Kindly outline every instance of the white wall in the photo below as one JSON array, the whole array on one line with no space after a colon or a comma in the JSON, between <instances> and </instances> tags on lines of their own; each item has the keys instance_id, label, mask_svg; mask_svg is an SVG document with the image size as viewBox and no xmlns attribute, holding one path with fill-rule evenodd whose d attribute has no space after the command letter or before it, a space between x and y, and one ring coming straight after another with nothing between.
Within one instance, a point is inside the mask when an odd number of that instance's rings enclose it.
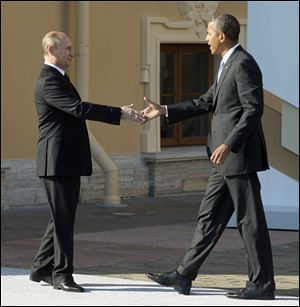
<instances>
[{"instance_id":1,"label":"white wall","mask_svg":"<svg viewBox=\"0 0 300 307\"><path fill-rule=\"evenodd\" d=\"M263 72L264 88L291 104L299 108L299 1L248 1L248 10L247 49L255 58Z\"/></svg>"},{"instance_id":2,"label":"white wall","mask_svg":"<svg viewBox=\"0 0 300 307\"><path fill-rule=\"evenodd\" d=\"M269 229L274 229L299 230L299 182L287 176L271 166L270 171L259 172L258 174L261 184L261 195L264 207L267 223ZM236 227L236 215L234 214L228 225L230 227Z\"/></svg>"},{"instance_id":3,"label":"white wall","mask_svg":"<svg viewBox=\"0 0 300 307\"><path fill-rule=\"evenodd\" d=\"M283 100L282 144L295 153L299 152L299 109L299 5L298 1L248 1L247 44L247 49L254 57L262 70L263 76L264 88ZM285 175L275 168L271 167L269 171L258 173L262 188L261 193L267 220L268 227L274 229L287 229L294 230L299 229L299 182ZM290 108L294 108L298 115L286 117L287 112ZM229 226L236 226L235 216L229 221Z\"/></svg>"}]
</instances>

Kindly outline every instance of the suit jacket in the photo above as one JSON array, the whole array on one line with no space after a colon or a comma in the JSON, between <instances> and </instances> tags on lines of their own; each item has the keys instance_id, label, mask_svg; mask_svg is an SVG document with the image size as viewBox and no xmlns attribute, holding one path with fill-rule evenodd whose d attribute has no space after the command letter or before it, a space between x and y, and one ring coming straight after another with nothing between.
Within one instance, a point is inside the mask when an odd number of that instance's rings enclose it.
<instances>
[{"instance_id":1,"label":"suit jacket","mask_svg":"<svg viewBox=\"0 0 300 307\"><path fill-rule=\"evenodd\" d=\"M44 65L35 85L35 101L38 120L39 133L36 156L37 176L87 176L92 174L92 166L89 139L85 120L93 120L117 125L120 124L121 112L121 108L100 105L81 101L79 94L71 83L67 76L63 76L58 70L48 65Z\"/></svg>"},{"instance_id":2,"label":"suit jacket","mask_svg":"<svg viewBox=\"0 0 300 307\"><path fill-rule=\"evenodd\" d=\"M226 144L230 147L231 151L222 165L216 167L219 173L226 176L251 173L268 169L267 149L261 122L261 118L264 106L262 76L260 69L253 57L240 46L238 46L228 60L223 70L218 83L215 81L214 83L205 94L196 99L172 105L168 105L168 122L172 123L209 112L212 112L212 117L211 128L208 135L208 141L207 146L209 157L216 148L222 144Z\"/></svg>"}]
</instances>

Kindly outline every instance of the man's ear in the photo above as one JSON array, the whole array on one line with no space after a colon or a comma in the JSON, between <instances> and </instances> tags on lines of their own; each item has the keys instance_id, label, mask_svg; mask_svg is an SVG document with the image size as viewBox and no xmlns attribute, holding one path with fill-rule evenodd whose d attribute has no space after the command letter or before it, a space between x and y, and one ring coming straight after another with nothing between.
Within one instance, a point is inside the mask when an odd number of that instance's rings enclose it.
<instances>
[{"instance_id":1,"label":"man's ear","mask_svg":"<svg viewBox=\"0 0 300 307\"><path fill-rule=\"evenodd\" d=\"M51 47L48 47L48 54L49 54L53 56L55 55L55 48L53 46L49 46Z\"/></svg>"},{"instance_id":2,"label":"man's ear","mask_svg":"<svg viewBox=\"0 0 300 307\"><path fill-rule=\"evenodd\" d=\"M220 42L224 43L222 42L224 42L226 37L224 32L220 32L219 36L220 34Z\"/></svg>"}]
</instances>

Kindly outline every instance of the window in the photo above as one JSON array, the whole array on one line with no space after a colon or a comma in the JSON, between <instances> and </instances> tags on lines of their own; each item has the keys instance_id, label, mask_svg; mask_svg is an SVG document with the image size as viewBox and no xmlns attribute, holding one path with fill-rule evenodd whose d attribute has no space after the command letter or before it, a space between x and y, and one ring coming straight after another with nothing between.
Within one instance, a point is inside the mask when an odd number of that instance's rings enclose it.
<instances>
[{"instance_id":1,"label":"window","mask_svg":"<svg viewBox=\"0 0 300 307\"><path fill-rule=\"evenodd\" d=\"M160 54L160 102L167 105L177 103L199 97L200 95L204 94L212 83L212 57L207 44L162 44ZM206 144L208 130L210 123L210 114L207 114L177 123L173 125L168 125L164 117L161 118L161 146L197 145Z\"/></svg>"}]
</instances>

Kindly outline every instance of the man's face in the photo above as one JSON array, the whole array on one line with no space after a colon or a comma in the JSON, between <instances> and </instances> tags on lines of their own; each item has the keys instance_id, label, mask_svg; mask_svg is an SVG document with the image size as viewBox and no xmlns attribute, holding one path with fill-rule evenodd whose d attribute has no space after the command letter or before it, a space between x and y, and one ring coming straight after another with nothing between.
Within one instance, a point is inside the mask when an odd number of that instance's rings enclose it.
<instances>
[{"instance_id":1,"label":"man's face","mask_svg":"<svg viewBox=\"0 0 300 307\"><path fill-rule=\"evenodd\" d=\"M214 55L219 54L222 52L221 35L217 30L215 24L216 23L210 22L208 25L207 30L207 34L206 39L210 48L211 54Z\"/></svg>"},{"instance_id":2,"label":"man's face","mask_svg":"<svg viewBox=\"0 0 300 307\"><path fill-rule=\"evenodd\" d=\"M56 65L63 69L65 69L70 66L72 59L74 55L71 42L69 38L65 35L63 36L62 36L59 43L58 44L56 49L53 49L53 55L55 56L56 60Z\"/></svg>"}]
</instances>

